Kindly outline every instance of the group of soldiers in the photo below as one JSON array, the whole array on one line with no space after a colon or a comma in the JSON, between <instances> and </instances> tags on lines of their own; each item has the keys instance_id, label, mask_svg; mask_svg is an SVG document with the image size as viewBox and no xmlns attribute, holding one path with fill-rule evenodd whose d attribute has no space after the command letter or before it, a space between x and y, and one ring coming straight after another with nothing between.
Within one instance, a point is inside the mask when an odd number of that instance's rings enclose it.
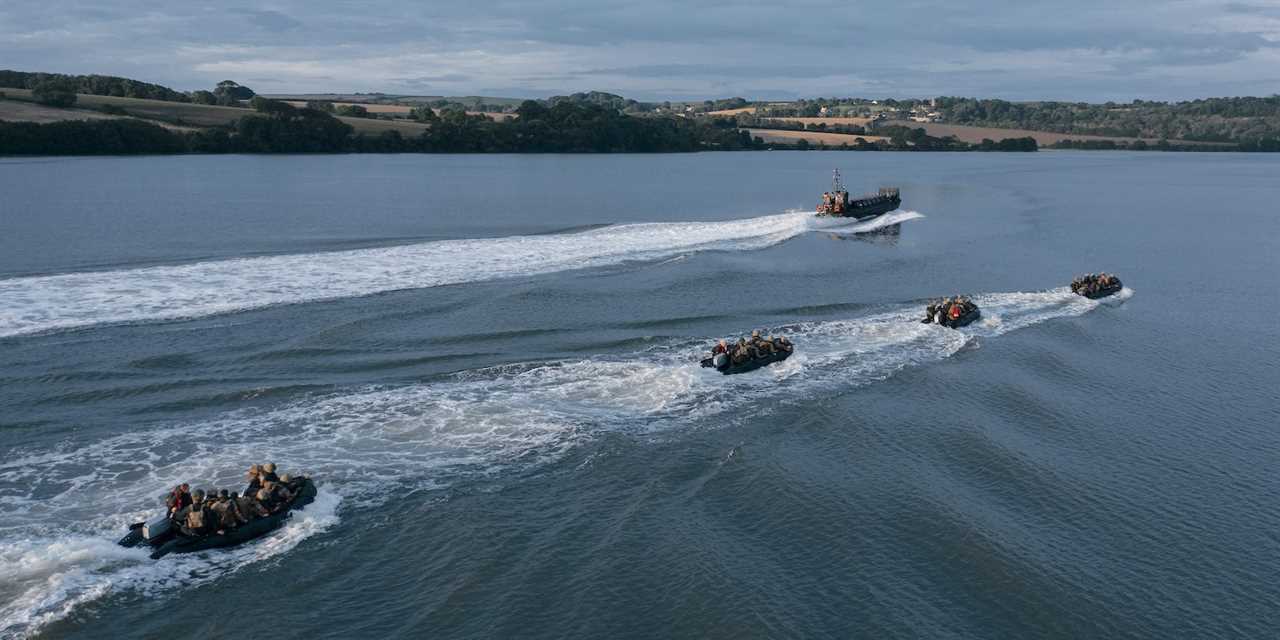
<instances>
[{"instance_id":1,"label":"group of soldiers","mask_svg":"<svg viewBox=\"0 0 1280 640\"><path fill-rule=\"evenodd\" d=\"M733 364L741 364L750 360L768 356L778 352L790 352L793 348L791 342L784 336L773 337L775 336L762 337L759 330L753 331L749 340L741 338L734 344L730 346L726 340L721 339L712 351L712 357L722 353L727 354Z\"/></svg>"},{"instance_id":2,"label":"group of soldiers","mask_svg":"<svg viewBox=\"0 0 1280 640\"><path fill-rule=\"evenodd\" d=\"M286 474L277 476L274 464L252 465L246 475L248 485L243 495L224 489L207 493L201 489L190 491L189 484L184 483L174 488L165 500L170 518L183 534L193 537L200 537L214 533L222 535L255 519L273 514L290 505L301 481Z\"/></svg>"},{"instance_id":3,"label":"group of soldiers","mask_svg":"<svg viewBox=\"0 0 1280 640\"><path fill-rule=\"evenodd\" d=\"M953 298L944 298L938 301L931 302L926 308L926 314L922 322L927 323L933 322L944 326L949 322L954 322L972 310L976 306L968 296L959 295Z\"/></svg>"},{"instance_id":4,"label":"group of soldiers","mask_svg":"<svg viewBox=\"0 0 1280 640\"><path fill-rule=\"evenodd\" d=\"M848 196L847 192L823 192L823 203L817 207L817 212L823 214L837 214L845 211Z\"/></svg>"},{"instance_id":5,"label":"group of soldiers","mask_svg":"<svg viewBox=\"0 0 1280 640\"><path fill-rule=\"evenodd\" d=\"M1089 295L1094 294L1101 290L1114 286L1118 283L1118 279L1114 276L1105 272L1096 274L1091 273L1075 278L1071 284L1071 290L1075 293L1082 295Z\"/></svg>"}]
</instances>

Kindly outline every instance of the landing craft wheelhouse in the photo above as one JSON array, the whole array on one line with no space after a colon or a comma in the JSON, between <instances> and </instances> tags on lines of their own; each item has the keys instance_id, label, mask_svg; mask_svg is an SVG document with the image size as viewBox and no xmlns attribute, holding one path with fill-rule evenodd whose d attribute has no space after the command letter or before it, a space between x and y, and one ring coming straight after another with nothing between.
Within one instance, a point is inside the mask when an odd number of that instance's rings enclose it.
<instances>
[{"instance_id":1,"label":"landing craft wheelhouse","mask_svg":"<svg viewBox=\"0 0 1280 640\"><path fill-rule=\"evenodd\" d=\"M823 202L817 206L817 215L861 219L879 215L897 209L901 203L899 189L895 187L881 187L877 194L851 200L842 182L840 173L837 168L833 173L833 190L823 194Z\"/></svg>"}]
</instances>

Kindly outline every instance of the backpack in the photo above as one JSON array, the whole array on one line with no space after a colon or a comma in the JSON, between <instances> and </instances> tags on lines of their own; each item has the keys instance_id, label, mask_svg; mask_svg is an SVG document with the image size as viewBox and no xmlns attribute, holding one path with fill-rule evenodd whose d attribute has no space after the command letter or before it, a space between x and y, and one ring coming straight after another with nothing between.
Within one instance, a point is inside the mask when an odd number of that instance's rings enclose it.
<instances>
[{"instance_id":1,"label":"backpack","mask_svg":"<svg viewBox=\"0 0 1280 640\"><path fill-rule=\"evenodd\" d=\"M194 507L187 513L186 520L186 527L194 531L199 531L205 529L205 512L203 506L198 507Z\"/></svg>"}]
</instances>

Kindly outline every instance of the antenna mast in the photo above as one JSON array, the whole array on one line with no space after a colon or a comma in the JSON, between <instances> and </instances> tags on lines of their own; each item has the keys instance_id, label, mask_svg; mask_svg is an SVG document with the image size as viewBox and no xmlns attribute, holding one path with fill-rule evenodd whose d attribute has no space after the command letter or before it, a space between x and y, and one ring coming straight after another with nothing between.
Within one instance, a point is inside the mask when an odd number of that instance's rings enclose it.
<instances>
[{"instance_id":1,"label":"antenna mast","mask_svg":"<svg viewBox=\"0 0 1280 640\"><path fill-rule=\"evenodd\" d=\"M842 184L841 174L838 168L833 170L833 191L837 192L841 192L845 191L845 190Z\"/></svg>"}]
</instances>

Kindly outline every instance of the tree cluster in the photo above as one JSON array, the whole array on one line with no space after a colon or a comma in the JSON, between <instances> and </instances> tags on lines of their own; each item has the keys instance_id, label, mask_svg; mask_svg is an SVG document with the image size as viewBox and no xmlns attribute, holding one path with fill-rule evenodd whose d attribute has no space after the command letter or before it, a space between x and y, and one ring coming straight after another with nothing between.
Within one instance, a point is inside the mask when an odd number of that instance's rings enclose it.
<instances>
[{"instance_id":1,"label":"tree cluster","mask_svg":"<svg viewBox=\"0 0 1280 640\"><path fill-rule=\"evenodd\" d=\"M253 90L248 87L241 85L231 80L225 80L218 83L212 93L215 99L216 104L226 106L238 106L241 101L250 100L254 98L256 94Z\"/></svg>"},{"instance_id":2,"label":"tree cluster","mask_svg":"<svg viewBox=\"0 0 1280 640\"><path fill-rule=\"evenodd\" d=\"M1027 137L1009 138L1005 138L998 141L994 141L988 138L984 138L974 149L980 151L1019 152L1033 152L1038 150L1038 144L1034 137L1026 136Z\"/></svg>"},{"instance_id":3,"label":"tree cluster","mask_svg":"<svg viewBox=\"0 0 1280 640\"><path fill-rule=\"evenodd\" d=\"M955 138L954 136L942 137L929 136L924 128L915 128L895 125L879 127L876 131L877 135L889 138L889 148L897 150L930 151L964 151L971 150L972 146Z\"/></svg>"},{"instance_id":4,"label":"tree cluster","mask_svg":"<svg viewBox=\"0 0 1280 640\"><path fill-rule=\"evenodd\" d=\"M250 103L257 113L240 118L234 126L182 133L137 120L70 121L45 124L27 123L0 123L0 155L51 155L173 153L377 152L669 152L748 149L756 145L730 118L703 123L681 118L650 118L629 116L595 105L566 102L549 108L530 100L521 105L519 118L502 122L448 108L418 137L405 137L393 130L376 136L355 136L352 127L320 109L294 107L284 102L255 97Z\"/></svg>"},{"instance_id":5,"label":"tree cluster","mask_svg":"<svg viewBox=\"0 0 1280 640\"><path fill-rule=\"evenodd\" d=\"M53 107L66 108L73 106L77 100L77 96L71 83L64 79L47 79L35 85L31 93L37 103Z\"/></svg>"},{"instance_id":6,"label":"tree cluster","mask_svg":"<svg viewBox=\"0 0 1280 640\"><path fill-rule=\"evenodd\" d=\"M1226 151L1271 152L1280 151L1280 139L1267 139L1242 143L1238 145L1198 145L1180 144L1163 139L1150 144L1142 140L1126 141L1087 139L1082 140L1064 139L1052 144L1050 148L1061 149L1094 150L1169 151L1222 152Z\"/></svg>"},{"instance_id":7,"label":"tree cluster","mask_svg":"<svg viewBox=\"0 0 1280 640\"><path fill-rule=\"evenodd\" d=\"M622 114L615 109L583 101L559 101L549 107L537 101L527 100L516 109L517 118L501 122L455 110L445 110L419 140L423 151L440 152L671 152L746 149L755 146L748 134L738 129L733 121L701 122L679 118L639 117Z\"/></svg>"},{"instance_id":8,"label":"tree cluster","mask_svg":"<svg viewBox=\"0 0 1280 640\"><path fill-rule=\"evenodd\" d=\"M1244 143L1280 138L1280 96L1262 97L1213 98L1170 103L1137 100L1127 104L1110 102L1102 104L1056 102L1017 103L1004 101L946 97L938 99L939 108L948 122L999 128L1017 128L1066 133L1145 138Z\"/></svg>"},{"instance_id":9,"label":"tree cluster","mask_svg":"<svg viewBox=\"0 0 1280 640\"><path fill-rule=\"evenodd\" d=\"M54 83L62 89L74 93L148 99L175 102L189 102L190 98L185 94L160 85L120 77L95 75L72 75L24 72L9 70L0 70L0 87L27 89L33 90L45 83Z\"/></svg>"},{"instance_id":10,"label":"tree cluster","mask_svg":"<svg viewBox=\"0 0 1280 640\"><path fill-rule=\"evenodd\" d=\"M155 153L181 153L189 150L187 140L181 135L151 123L130 119L101 119L97 120L72 120L41 124L30 122L0 122L0 155L113 155Z\"/></svg>"},{"instance_id":11,"label":"tree cluster","mask_svg":"<svg viewBox=\"0 0 1280 640\"><path fill-rule=\"evenodd\" d=\"M360 105L340 105L335 108L336 115L345 117L364 118L377 118L376 114L371 114L366 108Z\"/></svg>"},{"instance_id":12,"label":"tree cluster","mask_svg":"<svg viewBox=\"0 0 1280 640\"><path fill-rule=\"evenodd\" d=\"M616 111L634 110L640 104L635 100L609 93L597 91L575 93L567 96L554 96L543 102L544 106L553 108L558 105L565 103L580 105L593 105Z\"/></svg>"}]
</instances>

